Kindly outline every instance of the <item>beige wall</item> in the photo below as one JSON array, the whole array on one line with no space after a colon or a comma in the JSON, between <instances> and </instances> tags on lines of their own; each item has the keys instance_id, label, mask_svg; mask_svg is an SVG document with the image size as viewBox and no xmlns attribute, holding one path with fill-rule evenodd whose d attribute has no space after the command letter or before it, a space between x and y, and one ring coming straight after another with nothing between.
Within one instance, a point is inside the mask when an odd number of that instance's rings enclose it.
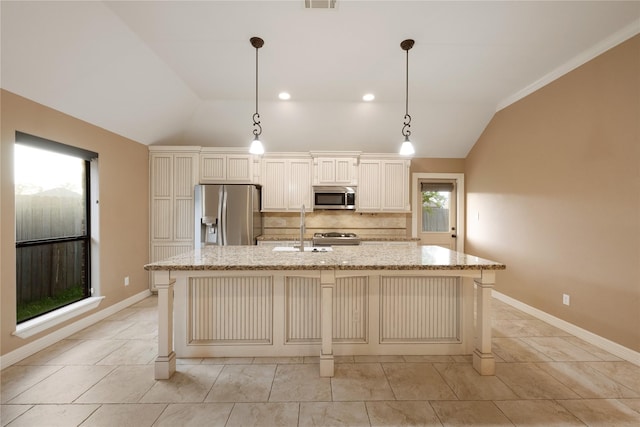
<instances>
[{"instance_id":1,"label":"beige wall","mask_svg":"<svg viewBox=\"0 0 640 427\"><path fill-rule=\"evenodd\" d=\"M410 173L464 173L465 169L465 159L455 158L415 158L411 160Z\"/></svg>"},{"instance_id":2,"label":"beige wall","mask_svg":"<svg viewBox=\"0 0 640 427\"><path fill-rule=\"evenodd\" d=\"M4 355L35 339L42 337L46 332L25 340L10 335L15 329L15 252L13 166L13 148L16 130L99 153L100 239L100 294L106 297L98 309L102 309L148 289L148 275L143 269L143 265L148 262L148 149L145 145L139 144L6 91L1 91L1 122L1 225L0 229L1 245L1 277L0 298L1 304L0 333L1 343L0 354ZM124 288L124 276L130 276L130 285Z\"/></svg>"},{"instance_id":3,"label":"beige wall","mask_svg":"<svg viewBox=\"0 0 640 427\"><path fill-rule=\"evenodd\" d=\"M467 213L467 252L506 263L508 269L498 275L497 290L516 299L636 351L640 349L640 36L636 36L496 114L466 159ZM562 293L570 294L571 306L562 306Z\"/></svg>"}]
</instances>

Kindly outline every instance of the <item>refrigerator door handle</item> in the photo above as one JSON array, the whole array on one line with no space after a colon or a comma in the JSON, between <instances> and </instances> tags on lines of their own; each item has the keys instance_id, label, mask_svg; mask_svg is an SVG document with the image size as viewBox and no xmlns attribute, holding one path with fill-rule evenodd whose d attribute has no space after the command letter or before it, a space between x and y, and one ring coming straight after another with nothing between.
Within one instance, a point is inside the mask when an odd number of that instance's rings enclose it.
<instances>
[{"instance_id":1,"label":"refrigerator door handle","mask_svg":"<svg viewBox=\"0 0 640 427\"><path fill-rule=\"evenodd\" d=\"M227 192L224 186L220 186L220 191L221 193L219 209L220 208L219 214L220 222L218 229L219 234L220 238L219 245L227 245Z\"/></svg>"}]
</instances>

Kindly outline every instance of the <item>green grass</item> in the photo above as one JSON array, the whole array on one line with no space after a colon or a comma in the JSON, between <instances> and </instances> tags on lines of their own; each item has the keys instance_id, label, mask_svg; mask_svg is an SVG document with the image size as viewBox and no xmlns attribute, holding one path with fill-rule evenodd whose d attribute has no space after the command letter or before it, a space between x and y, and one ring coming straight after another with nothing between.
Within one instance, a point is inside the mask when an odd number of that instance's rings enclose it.
<instances>
[{"instance_id":1,"label":"green grass","mask_svg":"<svg viewBox=\"0 0 640 427\"><path fill-rule=\"evenodd\" d=\"M39 300L17 305L17 322L19 323L70 303L80 300L84 298L83 288L79 286L64 291L53 297L47 297Z\"/></svg>"}]
</instances>

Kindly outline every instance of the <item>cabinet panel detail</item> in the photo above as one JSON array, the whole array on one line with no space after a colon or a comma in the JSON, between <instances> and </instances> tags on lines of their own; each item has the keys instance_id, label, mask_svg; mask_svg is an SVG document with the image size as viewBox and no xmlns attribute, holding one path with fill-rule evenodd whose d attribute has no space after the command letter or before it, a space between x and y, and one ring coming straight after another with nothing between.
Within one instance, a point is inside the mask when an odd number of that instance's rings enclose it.
<instances>
[{"instance_id":1,"label":"cabinet panel detail","mask_svg":"<svg viewBox=\"0 0 640 427\"><path fill-rule=\"evenodd\" d=\"M287 314L286 337L288 343L305 343L320 342L321 330L321 288L320 279L304 277L288 277L286 283L286 300ZM359 277L337 278L336 282L333 303L333 342L367 343L368 326L368 276Z\"/></svg>"},{"instance_id":2,"label":"cabinet panel detail","mask_svg":"<svg viewBox=\"0 0 640 427\"><path fill-rule=\"evenodd\" d=\"M286 197L285 188L282 183L285 182L285 175L286 163L284 160L276 161L269 160L264 162L263 180L263 188L262 192L263 202L263 209L284 209L286 205Z\"/></svg>"},{"instance_id":3,"label":"cabinet panel detail","mask_svg":"<svg viewBox=\"0 0 640 427\"><path fill-rule=\"evenodd\" d=\"M358 189L358 210L381 210L381 181L380 162L376 161L361 161L359 168L359 183L361 184Z\"/></svg>"},{"instance_id":4,"label":"cabinet panel detail","mask_svg":"<svg viewBox=\"0 0 640 427\"><path fill-rule=\"evenodd\" d=\"M193 242L194 236L193 234L194 230L193 224L194 212L194 202L192 198L187 199L179 199L175 201L174 241L186 241Z\"/></svg>"},{"instance_id":5,"label":"cabinet panel detail","mask_svg":"<svg viewBox=\"0 0 640 427\"><path fill-rule=\"evenodd\" d=\"M290 173L288 185L289 187L289 197L288 208L295 210L300 209L303 204L305 205L307 209L311 209L311 190L310 185L311 179L310 175L311 169L311 163L307 160L303 160L301 161L292 161L290 164Z\"/></svg>"},{"instance_id":6,"label":"cabinet panel detail","mask_svg":"<svg viewBox=\"0 0 640 427\"><path fill-rule=\"evenodd\" d=\"M151 167L152 173L152 197L171 197L172 181L173 178L171 173L172 167L172 155L165 156L155 155L152 158L152 163Z\"/></svg>"},{"instance_id":7,"label":"cabinet panel detail","mask_svg":"<svg viewBox=\"0 0 640 427\"><path fill-rule=\"evenodd\" d=\"M319 159L318 164L318 180L323 183L326 181L335 181L335 161L323 159Z\"/></svg>"},{"instance_id":8,"label":"cabinet panel detail","mask_svg":"<svg viewBox=\"0 0 640 427\"><path fill-rule=\"evenodd\" d=\"M272 324L273 318L272 308L273 300L273 279L269 276L257 276L255 277L190 277L188 284L189 299L188 326L188 341L193 344L203 343L214 345L237 344L272 344L273 328Z\"/></svg>"},{"instance_id":9,"label":"cabinet panel detail","mask_svg":"<svg viewBox=\"0 0 640 427\"><path fill-rule=\"evenodd\" d=\"M201 158L201 166L200 170L201 182L211 180L215 181L216 180L224 181L226 177L225 162L226 158L222 155L217 157L211 156L204 156L204 154Z\"/></svg>"},{"instance_id":10,"label":"cabinet panel detail","mask_svg":"<svg viewBox=\"0 0 640 427\"><path fill-rule=\"evenodd\" d=\"M194 186L193 172L194 170L194 156L189 156L185 157L176 155L174 161L174 197L193 198Z\"/></svg>"},{"instance_id":11,"label":"cabinet panel detail","mask_svg":"<svg viewBox=\"0 0 640 427\"><path fill-rule=\"evenodd\" d=\"M154 213L154 217L152 231L152 240L170 240L172 235L172 220L171 201L168 199L154 199L152 202L152 208Z\"/></svg>"},{"instance_id":12,"label":"cabinet panel detail","mask_svg":"<svg viewBox=\"0 0 640 427\"><path fill-rule=\"evenodd\" d=\"M350 183L352 180L352 175L351 171L352 167L352 159L336 159L335 168L335 178L336 182L341 183Z\"/></svg>"},{"instance_id":13,"label":"cabinet panel detail","mask_svg":"<svg viewBox=\"0 0 640 427\"><path fill-rule=\"evenodd\" d=\"M247 181L251 179L251 172L250 168L251 164L251 159L246 156L241 157L237 157L229 156L227 162L227 181Z\"/></svg>"},{"instance_id":14,"label":"cabinet panel detail","mask_svg":"<svg viewBox=\"0 0 640 427\"><path fill-rule=\"evenodd\" d=\"M333 316L333 332L334 342L348 342L363 343L367 342L368 332L368 303L369 285L367 276L358 277L336 278L336 284L334 293Z\"/></svg>"},{"instance_id":15,"label":"cabinet panel detail","mask_svg":"<svg viewBox=\"0 0 640 427\"><path fill-rule=\"evenodd\" d=\"M285 285L286 289L286 343L304 343L319 342L321 335L320 315L321 311L321 287L319 278L299 277L286 277Z\"/></svg>"},{"instance_id":16,"label":"cabinet panel detail","mask_svg":"<svg viewBox=\"0 0 640 427\"><path fill-rule=\"evenodd\" d=\"M460 302L460 279L456 277L382 277L381 281L380 304L380 343L407 342L460 342L461 313Z\"/></svg>"},{"instance_id":17,"label":"cabinet panel detail","mask_svg":"<svg viewBox=\"0 0 640 427\"><path fill-rule=\"evenodd\" d=\"M388 210L406 210L407 196L407 185L405 173L405 168L406 166L404 162L385 162L383 165L383 182L385 186L383 205L383 209Z\"/></svg>"}]
</instances>

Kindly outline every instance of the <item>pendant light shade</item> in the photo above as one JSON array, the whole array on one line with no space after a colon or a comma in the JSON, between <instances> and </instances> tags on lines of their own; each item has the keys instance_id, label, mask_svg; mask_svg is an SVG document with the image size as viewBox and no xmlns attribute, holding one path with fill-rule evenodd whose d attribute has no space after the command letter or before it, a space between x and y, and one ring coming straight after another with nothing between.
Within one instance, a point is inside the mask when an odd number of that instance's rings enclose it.
<instances>
[{"instance_id":1,"label":"pendant light shade","mask_svg":"<svg viewBox=\"0 0 640 427\"><path fill-rule=\"evenodd\" d=\"M401 155L408 156L413 155L415 152L413 145L409 139L407 135L404 141L401 146L399 154Z\"/></svg>"},{"instance_id":2,"label":"pendant light shade","mask_svg":"<svg viewBox=\"0 0 640 427\"><path fill-rule=\"evenodd\" d=\"M257 135L256 135L251 143L249 150L250 153L253 154L260 155L264 154L264 148L262 143L259 139Z\"/></svg>"},{"instance_id":3,"label":"pendant light shade","mask_svg":"<svg viewBox=\"0 0 640 427\"><path fill-rule=\"evenodd\" d=\"M400 45L403 50L406 51L406 76L405 99L405 113L403 125L402 130L402 135L405 137L400 149L400 155L407 155L405 156L413 155L415 152L413 145L408 137L411 135L410 127L411 117L408 112L408 56L409 58L408 51L414 46L414 40L410 39L405 39L407 40L402 41Z\"/></svg>"},{"instance_id":4,"label":"pendant light shade","mask_svg":"<svg viewBox=\"0 0 640 427\"><path fill-rule=\"evenodd\" d=\"M256 37L252 37L250 40L251 45L255 48L256 52L256 93L255 97L256 105L255 112L253 115L253 124L254 128L253 130L254 138L250 146L249 151L251 154L255 154L260 155L264 153L264 148L260 140L260 136L262 132L262 128L260 122L260 117L258 111L258 49L262 47L264 43L263 39Z\"/></svg>"}]
</instances>

